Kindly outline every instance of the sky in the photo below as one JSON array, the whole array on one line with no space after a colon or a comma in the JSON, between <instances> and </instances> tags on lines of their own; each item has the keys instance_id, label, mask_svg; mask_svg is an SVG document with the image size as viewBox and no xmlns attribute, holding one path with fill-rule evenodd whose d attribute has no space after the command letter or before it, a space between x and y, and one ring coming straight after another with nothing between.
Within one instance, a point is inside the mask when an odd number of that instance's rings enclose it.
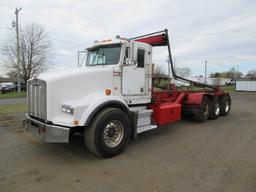
<instances>
[{"instance_id":1,"label":"sky","mask_svg":"<svg viewBox=\"0 0 256 192\"><path fill-rule=\"evenodd\" d=\"M52 43L55 56L52 60L52 64L51 70L57 70L77 67L77 51L83 50L87 47L91 46L95 40L109 39L110 38L114 39L117 34L123 37L130 37L161 30L167 28L169 32L173 58L177 67L190 67L193 76L204 74L204 61L208 60L208 74L215 72L228 71L232 66L245 74L252 69L256 69L256 0L250 0L151 0L141 0L137 1L127 0L57 0L0 0L0 44L4 43L7 37L15 31L9 29L15 17L14 11L16 7L22 7L20 14L20 26L24 26L31 23L36 23L44 27ZM165 47L157 50L153 54L154 63L166 70L166 63L167 51ZM4 75L7 69L0 65L0 75Z\"/></svg>"}]
</instances>

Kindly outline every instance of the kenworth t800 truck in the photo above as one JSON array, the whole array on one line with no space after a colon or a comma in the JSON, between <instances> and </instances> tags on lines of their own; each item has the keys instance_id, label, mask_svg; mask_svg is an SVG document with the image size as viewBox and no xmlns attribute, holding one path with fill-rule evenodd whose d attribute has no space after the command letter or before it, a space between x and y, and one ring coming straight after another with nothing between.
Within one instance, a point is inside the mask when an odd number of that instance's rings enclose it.
<instances>
[{"instance_id":1,"label":"kenworth t800 truck","mask_svg":"<svg viewBox=\"0 0 256 192\"><path fill-rule=\"evenodd\" d=\"M108 40L97 42L91 47L87 49L86 67L62 72L48 73L42 74L29 80L27 84L27 89L28 111L26 114L26 126L28 131L40 137L46 142L68 142L71 135L76 132L83 133L86 147L93 153L102 157L111 157L120 154L124 149L130 138L137 138L137 135L143 132L151 130L180 120L183 115L191 115L198 121L203 122L209 119L216 119L220 116L224 116L229 113L231 106L231 99L228 93L224 92L219 86L212 86L196 82L177 75L173 65L168 33L167 29L164 30L128 39L124 38L120 38L114 42ZM174 84L169 84L166 90L155 89L152 85L153 64L152 63L152 48L156 46L166 46L168 50L169 60L169 71L174 79L186 82L199 88L193 91L191 89L181 90L177 89Z\"/></svg>"}]
</instances>

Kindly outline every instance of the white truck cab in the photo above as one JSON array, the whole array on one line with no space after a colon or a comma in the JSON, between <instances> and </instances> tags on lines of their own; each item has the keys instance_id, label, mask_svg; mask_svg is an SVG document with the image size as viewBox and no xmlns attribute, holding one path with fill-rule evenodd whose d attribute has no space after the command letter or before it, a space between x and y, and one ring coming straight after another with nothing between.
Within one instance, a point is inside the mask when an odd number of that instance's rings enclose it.
<instances>
[{"instance_id":1,"label":"white truck cab","mask_svg":"<svg viewBox=\"0 0 256 192\"><path fill-rule=\"evenodd\" d=\"M46 142L68 142L70 134L77 132L84 134L85 142L90 151L100 156L110 157L118 154L123 150L131 135L136 137L137 134L157 127L151 124L151 118L152 110L147 108L147 104L151 102L152 66L152 47L148 44L134 41L124 40L118 42L106 41L100 42L87 49L88 53L85 67L72 70L49 73L45 73L33 78L28 81L28 111L26 114L27 130L39 136Z\"/></svg>"}]
</instances>

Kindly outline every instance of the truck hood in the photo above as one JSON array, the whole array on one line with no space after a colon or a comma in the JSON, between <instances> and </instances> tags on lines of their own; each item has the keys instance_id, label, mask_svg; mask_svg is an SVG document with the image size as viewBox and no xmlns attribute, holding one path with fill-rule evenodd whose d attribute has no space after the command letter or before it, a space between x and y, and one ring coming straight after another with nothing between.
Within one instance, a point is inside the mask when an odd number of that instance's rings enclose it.
<instances>
[{"instance_id":1,"label":"truck hood","mask_svg":"<svg viewBox=\"0 0 256 192\"><path fill-rule=\"evenodd\" d=\"M77 75L83 74L84 75L90 73L92 73L96 72L96 73L100 71L106 71L107 68L92 67L90 68L75 68L62 70L49 72L44 73L40 74L37 78L45 81L49 83L50 82L57 81L61 79L64 79L73 77Z\"/></svg>"},{"instance_id":2,"label":"truck hood","mask_svg":"<svg viewBox=\"0 0 256 192\"><path fill-rule=\"evenodd\" d=\"M113 86L113 67L109 66L104 67L99 67L81 68L69 70L48 73L40 74L37 78L45 81L46 83L47 112L47 120L51 121L55 117L61 114L61 107L63 104L78 100L83 98L90 94L98 92L104 93L105 89L109 89L112 90Z\"/></svg>"}]
</instances>

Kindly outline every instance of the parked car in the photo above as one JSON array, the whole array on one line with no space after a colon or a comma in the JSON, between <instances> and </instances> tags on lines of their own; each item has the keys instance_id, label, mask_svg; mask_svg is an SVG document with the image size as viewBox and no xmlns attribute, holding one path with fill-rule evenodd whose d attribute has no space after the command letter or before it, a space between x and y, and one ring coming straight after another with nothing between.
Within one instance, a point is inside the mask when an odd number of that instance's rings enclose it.
<instances>
[{"instance_id":1,"label":"parked car","mask_svg":"<svg viewBox=\"0 0 256 192\"><path fill-rule=\"evenodd\" d=\"M0 84L0 89L1 93L11 92L15 90L15 84L12 82L5 82Z\"/></svg>"},{"instance_id":2,"label":"parked car","mask_svg":"<svg viewBox=\"0 0 256 192\"><path fill-rule=\"evenodd\" d=\"M21 91L26 91L26 84L25 83L21 83ZM14 84L15 88L16 93L18 90L18 85L16 84Z\"/></svg>"}]
</instances>

